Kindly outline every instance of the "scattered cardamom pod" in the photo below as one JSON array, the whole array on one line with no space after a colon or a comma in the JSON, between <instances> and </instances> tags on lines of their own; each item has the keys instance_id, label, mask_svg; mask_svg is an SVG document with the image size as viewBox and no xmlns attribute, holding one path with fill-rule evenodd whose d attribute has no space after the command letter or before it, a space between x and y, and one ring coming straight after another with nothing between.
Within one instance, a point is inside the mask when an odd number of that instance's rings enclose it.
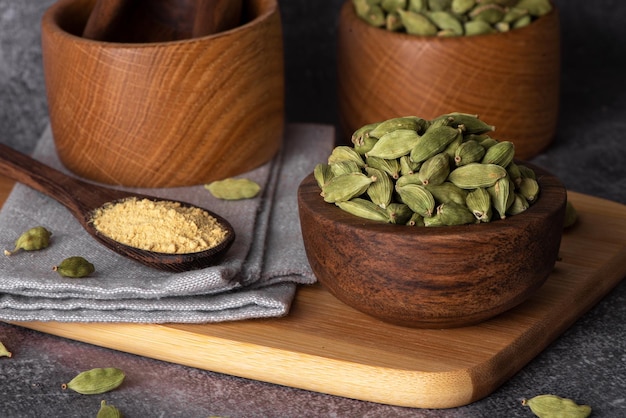
<instances>
[{"instance_id":1,"label":"scattered cardamom pod","mask_svg":"<svg viewBox=\"0 0 626 418\"><path fill-rule=\"evenodd\" d=\"M125 374L122 370L112 367L106 368L96 368L86 371L80 373L67 383L62 385L63 390L64 389L68 388L81 394L101 394L118 388L124 380Z\"/></svg>"},{"instance_id":2,"label":"scattered cardamom pod","mask_svg":"<svg viewBox=\"0 0 626 418\"><path fill-rule=\"evenodd\" d=\"M229 178L227 179L215 181L205 185L204 186L215 198L226 200L233 200L250 199L256 197L260 191L260 185L250 179L242 178Z\"/></svg>"},{"instance_id":3,"label":"scattered cardamom pod","mask_svg":"<svg viewBox=\"0 0 626 418\"><path fill-rule=\"evenodd\" d=\"M38 226L28 230L20 235L16 241L14 250L10 251L8 250L4 250L4 254L8 256L12 255L21 250L28 251L35 251L43 249L49 246L50 238L52 233L42 226Z\"/></svg>"},{"instance_id":4,"label":"scattered cardamom pod","mask_svg":"<svg viewBox=\"0 0 626 418\"><path fill-rule=\"evenodd\" d=\"M120 410L111 404L107 404L105 400L102 400L101 403L100 408L97 414L97 418L122 418L122 414Z\"/></svg>"},{"instance_id":5,"label":"scattered cardamom pod","mask_svg":"<svg viewBox=\"0 0 626 418\"><path fill-rule=\"evenodd\" d=\"M579 405L571 399L559 397L560 396L547 394L548 395L539 395L529 399L525 399L522 401L522 405L530 407L531 411L540 418L587 418L591 413L591 407L588 405Z\"/></svg>"},{"instance_id":6,"label":"scattered cardamom pod","mask_svg":"<svg viewBox=\"0 0 626 418\"><path fill-rule=\"evenodd\" d=\"M57 266L53 266L52 270L56 272L63 277L72 278L82 278L87 276L93 273L95 269L94 265L84 258L80 256L73 256L63 260Z\"/></svg>"},{"instance_id":7,"label":"scattered cardamom pod","mask_svg":"<svg viewBox=\"0 0 626 418\"><path fill-rule=\"evenodd\" d=\"M0 357L12 357L12 353L8 351L2 342L0 342Z\"/></svg>"},{"instance_id":8,"label":"scattered cardamom pod","mask_svg":"<svg viewBox=\"0 0 626 418\"><path fill-rule=\"evenodd\" d=\"M569 201L567 201L566 208L564 223L564 228L568 228L572 226L577 222L578 218L578 214L576 209L573 204Z\"/></svg>"}]
</instances>

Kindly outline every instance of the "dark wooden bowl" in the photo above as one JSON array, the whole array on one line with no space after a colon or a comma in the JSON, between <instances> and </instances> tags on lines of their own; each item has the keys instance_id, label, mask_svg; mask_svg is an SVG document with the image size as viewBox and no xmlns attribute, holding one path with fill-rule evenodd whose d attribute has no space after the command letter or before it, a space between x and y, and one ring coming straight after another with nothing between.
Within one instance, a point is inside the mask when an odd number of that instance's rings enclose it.
<instances>
[{"instance_id":1,"label":"dark wooden bowl","mask_svg":"<svg viewBox=\"0 0 626 418\"><path fill-rule=\"evenodd\" d=\"M235 28L206 36L169 42L127 43L97 41L81 37L95 0L61 0L50 7L42 18L42 53L51 127L59 157L66 167L82 177L103 183L139 187L179 187L205 183L243 173L261 165L273 157L280 146L284 129L284 80L282 30L277 0L244 0L241 24Z\"/></svg>"},{"instance_id":2,"label":"dark wooden bowl","mask_svg":"<svg viewBox=\"0 0 626 418\"><path fill-rule=\"evenodd\" d=\"M537 172L541 193L537 202L521 214L488 223L449 227L414 227L381 223L358 218L324 201L312 174L304 179L298 190L299 215L308 260L317 279L339 300L364 313L390 323L421 328L445 328L465 326L486 320L510 309L524 301L544 283L554 267L560 246L566 202L566 189L557 178L538 168L526 163Z\"/></svg>"},{"instance_id":3,"label":"dark wooden bowl","mask_svg":"<svg viewBox=\"0 0 626 418\"><path fill-rule=\"evenodd\" d=\"M526 27L499 34L445 38L437 37L423 37L393 32L367 24L356 15L352 2L347 0L341 11L338 24L337 59L338 106L343 138L347 140L354 130L369 123L380 121L401 115L414 115L428 119L454 111L478 114L482 120L496 127L494 138L515 142L517 158L528 159L545 149L554 139L558 114L560 70L560 40L559 17L556 8Z\"/></svg>"}]
</instances>

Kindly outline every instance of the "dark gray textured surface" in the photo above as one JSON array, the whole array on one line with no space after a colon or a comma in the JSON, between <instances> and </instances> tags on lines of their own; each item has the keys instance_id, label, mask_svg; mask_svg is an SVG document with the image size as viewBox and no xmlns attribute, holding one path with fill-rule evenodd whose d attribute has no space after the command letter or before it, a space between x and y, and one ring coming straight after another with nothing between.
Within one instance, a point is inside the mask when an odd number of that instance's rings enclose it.
<instances>
[{"instance_id":1,"label":"dark gray textured surface","mask_svg":"<svg viewBox=\"0 0 626 418\"><path fill-rule=\"evenodd\" d=\"M0 340L16 353L13 359L0 358L0 417L36 417L47 416L94 417L101 397L87 397L59 390L58 385L82 369L113 364L126 370L130 376L124 388L103 397L122 408L126 417L206 417L210 415L243 417L532 417L531 411L518 405L521 398L541 393L555 393L592 405L595 417L626 417L626 284L622 283L588 313L502 387L486 398L468 406L444 411L407 409L345 399L243 379L157 361L46 335L0 323ZM553 145L534 161L560 177L569 189L626 203L626 108L624 48L626 40L626 4L613 0L560 0L563 34L562 105L557 137ZM51 0L27 1L0 0L0 140L27 151L46 126L46 111L38 39L38 19ZM287 113L289 121L302 122L335 123L334 29L341 0L281 0L286 39Z\"/></svg>"}]
</instances>

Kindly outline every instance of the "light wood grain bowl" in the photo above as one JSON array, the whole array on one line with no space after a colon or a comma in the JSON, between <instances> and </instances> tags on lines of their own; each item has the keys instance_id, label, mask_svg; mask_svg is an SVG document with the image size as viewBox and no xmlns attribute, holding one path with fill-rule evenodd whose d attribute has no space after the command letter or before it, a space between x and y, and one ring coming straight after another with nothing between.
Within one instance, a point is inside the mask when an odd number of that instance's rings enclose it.
<instances>
[{"instance_id":1,"label":"light wood grain bowl","mask_svg":"<svg viewBox=\"0 0 626 418\"><path fill-rule=\"evenodd\" d=\"M60 159L68 169L88 179L110 184L144 187L169 187L199 184L240 174L263 164L274 156L281 143L284 127L284 77L281 20L277 0L246 0L243 5L241 26L212 35L179 41L151 43L114 43L89 40L80 36L94 4L94 0L62 0L50 7L42 19L42 43L44 70L52 132Z\"/></svg>"},{"instance_id":2,"label":"light wood grain bowl","mask_svg":"<svg viewBox=\"0 0 626 418\"><path fill-rule=\"evenodd\" d=\"M373 27L356 16L351 1L346 1L341 10L338 28L337 61L338 107L343 138L347 140L354 130L368 123L381 121L400 115L413 115L428 119L454 111L478 114L481 119L496 127L494 138L515 142L517 158L528 159L548 147L555 136L558 113L560 73L560 40L559 17L556 8L527 27L498 34L448 38L416 36Z\"/></svg>"},{"instance_id":3,"label":"light wood grain bowl","mask_svg":"<svg viewBox=\"0 0 626 418\"><path fill-rule=\"evenodd\" d=\"M541 189L540 199L524 213L488 223L449 227L415 227L387 224L361 219L325 202L312 174L303 180L298 191L299 215L307 257L317 279L338 299L355 309L383 321L399 325L421 328L448 328L472 325L489 319L520 304L545 282L555 265L561 240L567 191L557 178L538 168L525 163L536 171Z\"/></svg>"}]
</instances>

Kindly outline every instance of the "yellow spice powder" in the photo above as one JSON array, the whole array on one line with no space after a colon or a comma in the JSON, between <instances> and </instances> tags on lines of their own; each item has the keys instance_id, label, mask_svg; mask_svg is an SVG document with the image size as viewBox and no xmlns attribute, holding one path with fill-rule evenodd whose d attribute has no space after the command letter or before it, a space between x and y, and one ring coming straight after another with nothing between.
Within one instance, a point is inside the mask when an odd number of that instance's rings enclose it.
<instances>
[{"instance_id":1,"label":"yellow spice powder","mask_svg":"<svg viewBox=\"0 0 626 418\"><path fill-rule=\"evenodd\" d=\"M116 241L137 248L161 253L178 254L199 252L215 247L225 239L227 232L217 220L201 208L184 206L177 202L167 201L153 201L146 199L129 198L125 200L105 205L94 212L92 219L93 224L98 231Z\"/></svg>"}]
</instances>

